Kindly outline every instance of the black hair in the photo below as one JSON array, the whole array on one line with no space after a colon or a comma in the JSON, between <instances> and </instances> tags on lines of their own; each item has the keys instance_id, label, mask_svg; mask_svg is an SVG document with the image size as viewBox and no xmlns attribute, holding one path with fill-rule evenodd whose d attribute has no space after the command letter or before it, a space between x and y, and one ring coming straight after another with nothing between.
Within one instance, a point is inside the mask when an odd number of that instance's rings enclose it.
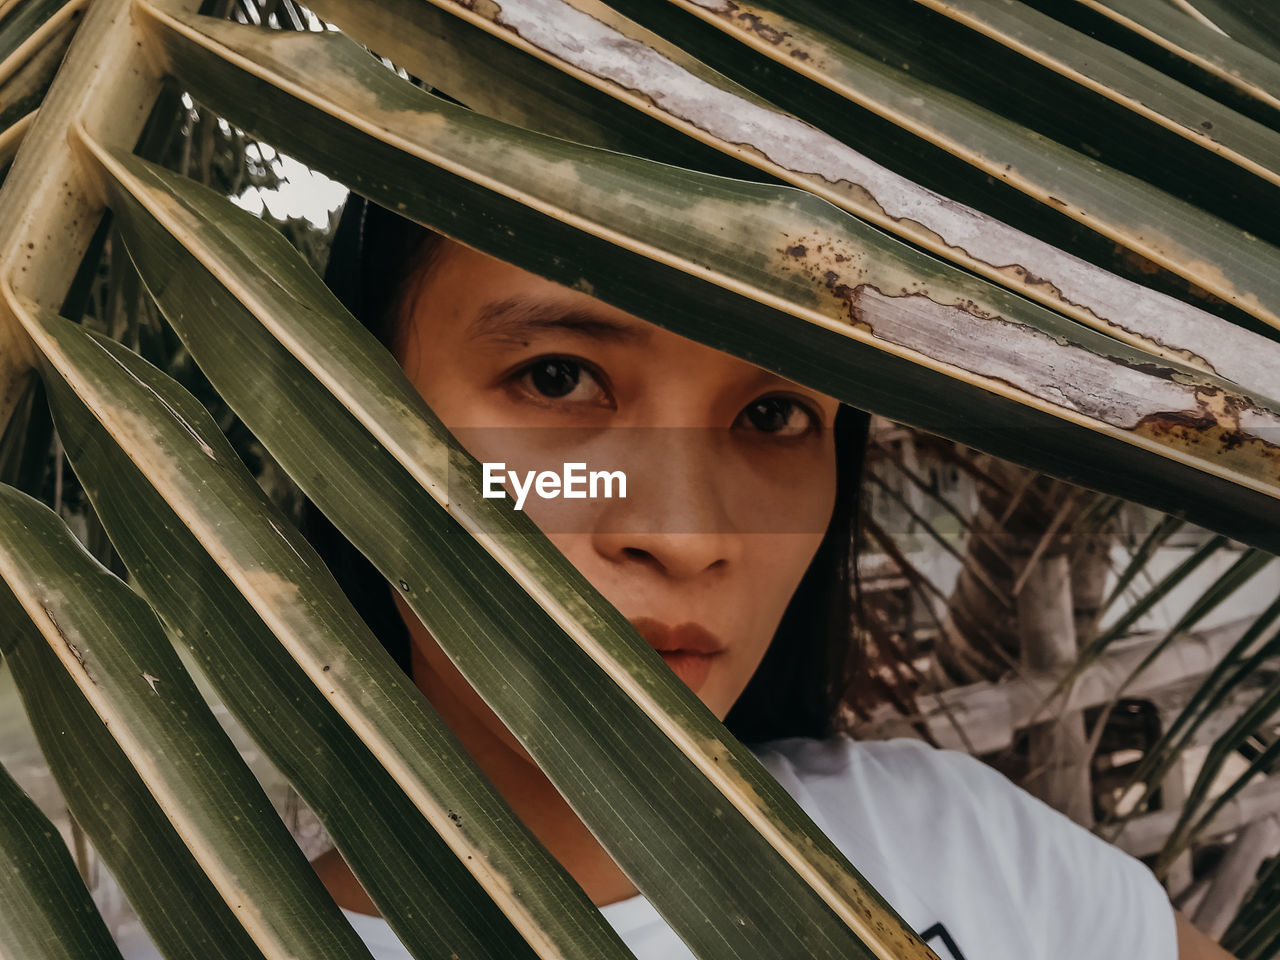
<instances>
[{"instance_id":1,"label":"black hair","mask_svg":"<svg viewBox=\"0 0 1280 960\"><path fill-rule=\"evenodd\" d=\"M825 738L843 729L840 706L865 685L867 666L858 628L861 600L856 568L861 482L869 414L841 403L833 425L837 467L837 499L828 529L787 607L763 660L723 722L743 742L760 742L794 736ZM401 333L396 306L442 250L441 235L352 193L333 236L325 281L349 311L394 353ZM364 620L406 673L412 675L411 638L396 608L387 581L309 499L304 498L302 528Z\"/></svg>"}]
</instances>

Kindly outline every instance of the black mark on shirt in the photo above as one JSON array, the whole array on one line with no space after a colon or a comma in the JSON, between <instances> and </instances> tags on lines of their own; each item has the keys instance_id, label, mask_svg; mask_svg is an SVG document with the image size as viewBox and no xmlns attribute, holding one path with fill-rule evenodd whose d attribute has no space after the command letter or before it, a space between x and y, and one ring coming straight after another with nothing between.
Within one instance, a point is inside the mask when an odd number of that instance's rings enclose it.
<instances>
[{"instance_id":1,"label":"black mark on shirt","mask_svg":"<svg viewBox=\"0 0 1280 960\"><path fill-rule=\"evenodd\" d=\"M949 932L940 921L919 934L921 939L939 954L940 960L967 960ZM949 953L944 954L930 941L940 941L941 946Z\"/></svg>"}]
</instances>

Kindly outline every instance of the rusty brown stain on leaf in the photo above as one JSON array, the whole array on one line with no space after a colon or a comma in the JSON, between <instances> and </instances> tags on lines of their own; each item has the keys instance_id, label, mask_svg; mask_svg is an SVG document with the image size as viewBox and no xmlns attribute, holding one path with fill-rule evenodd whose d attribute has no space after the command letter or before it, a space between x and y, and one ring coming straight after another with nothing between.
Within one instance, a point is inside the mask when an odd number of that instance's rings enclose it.
<instances>
[{"instance_id":1,"label":"rusty brown stain on leaf","mask_svg":"<svg viewBox=\"0 0 1280 960\"><path fill-rule=\"evenodd\" d=\"M1205 294L1218 298L1218 302L1229 303L1275 326L1280 326L1280 309L1263 302L1256 294L1240 288L1236 280L1229 276L1224 268L1230 261L1213 262L1197 257L1172 237L1149 228L1143 228L1141 232L1133 234L1134 243L1177 266L1176 275L1182 278L1193 291L1199 292L1201 299L1207 299ZM1172 273L1173 269L1156 260L1154 269L1166 269ZM1134 255L1148 259L1147 253L1139 251Z\"/></svg>"},{"instance_id":2,"label":"rusty brown stain on leaf","mask_svg":"<svg viewBox=\"0 0 1280 960\"><path fill-rule=\"evenodd\" d=\"M1115 356L1108 358L1113 362L1147 375L1174 382L1173 370L1167 366L1154 362L1134 362Z\"/></svg>"},{"instance_id":3,"label":"rusty brown stain on leaf","mask_svg":"<svg viewBox=\"0 0 1280 960\"><path fill-rule=\"evenodd\" d=\"M713 8L705 4L699 3L699 7L731 23L736 21L754 34L770 44L781 45L791 40L791 34L767 22L765 13L746 9L731 0L727 0L721 6ZM802 49L795 47L793 41L788 44L791 56L804 60L810 59L810 54Z\"/></svg>"},{"instance_id":4,"label":"rusty brown stain on leaf","mask_svg":"<svg viewBox=\"0 0 1280 960\"><path fill-rule=\"evenodd\" d=\"M984 316L980 305L970 302L942 304L921 293L899 295L871 283L846 284L834 270L825 280L831 292L846 301L853 319L874 325L873 336L968 370L971 374L1057 408L1159 444L1170 453L1191 456L1215 472L1230 472L1272 485L1280 475L1280 446L1268 439L1280 434L1280 415L1265 404L1235 391L1228 383L1204 381L1205 374L1187 372L1154 361L1096 353L1079 344L1001 316Z\"/></svg>"},{"instance_id":5,"label":"rusty brown stain on leaf","mask_svg":"<svg viewBox=\"0 0 1280 960\"><path fill-rule=\"evenodd\" d=\"M461 6L490 20L496 21L501 12L501 6L493 0L453 0Z\"/></svg>"},{"instance_id":6,"label":"rusty brown stain on leaf","mask_svg":"<svg viewBox=\"0 0 1280 960\"><path fill-rule=\"evenodd\" d=\"M1212 410L1201 407L1191 411L1164 411L1145 416L1132 428L1135 434L1250 476L1275 478L1280 472L1280 446L1244 432L1229 421L1225 423ZM1223 396L1222 400L1239 411L1239 398Z\"/></svg>"},{"instance_id":7,"label":"rusty brown stain on leaf","mask_svg":"<svg viewBox=\"0 0 1280 960\"><path fill-rule=\"evenodd\" d=\"M757 14L742 12L737 15L737 19L748 24L753 32L768 42L776 45L782 42L787 38L788 34L770 26Z\"/></svg>"}]
</instances>

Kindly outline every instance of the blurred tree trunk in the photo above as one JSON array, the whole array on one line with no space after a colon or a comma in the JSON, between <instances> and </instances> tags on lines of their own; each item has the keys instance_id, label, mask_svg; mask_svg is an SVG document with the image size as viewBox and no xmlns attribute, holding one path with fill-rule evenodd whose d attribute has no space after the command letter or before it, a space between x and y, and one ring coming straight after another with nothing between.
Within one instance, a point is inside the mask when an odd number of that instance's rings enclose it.
<instances>
[{"instance_id":1,"label":"blurred tree trunk","mask_svg":"<svg viewBox=\"0 0 1280 960\"><path fill-rule=\"evenodd\" d=\"M1094 614L1102 602L1115 526L1109 522L1100 529L1082 532L1076 528L1089 499L1082 488L1033 472L986 454L968 453L976 473L989 479L977 485L979 507L971 521L975 532L967 538L963 566L944 610L944 631L935 648L938 664L948 682L956 685L998 678L1023 668L1024 649L1016 599L1039 559L1065 555L1070 568L1070 593L1076 643L1088 642Z\"/></svg>"}]
</instances>

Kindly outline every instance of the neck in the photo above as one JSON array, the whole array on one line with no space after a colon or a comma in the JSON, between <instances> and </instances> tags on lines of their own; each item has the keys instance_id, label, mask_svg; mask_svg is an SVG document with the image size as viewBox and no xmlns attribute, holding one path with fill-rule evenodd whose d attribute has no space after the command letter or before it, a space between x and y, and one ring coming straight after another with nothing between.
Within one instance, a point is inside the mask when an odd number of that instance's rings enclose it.
<instances>
[{"instance_id":1,"label":"neck","mask_svg":"<svg viewBox=\"0 0 1280 960\"><path fill-rule=\"evenodd\" d=\"M502 723L474 693L464 702L458 694L465 681L461 676L442 678L429 668L414 644L414 681L436 708L472 758L526 827L585 891L595 905L600 906L633 896L638 892L538 766L510 735L501 736L493 729Z\"/></svg>"},{"instance_id":2,"label":"neck","mask_svg":"<svg viewBox=\"0 0 1280 960\"><path fill-rule=\"evenodd\" d=\"M418 686L517 817L578 884L597 907L636 896L637 889L605 851L547 777L504 727L502 736L496 731L502 724L451 664L441 670L453 670L452 676L442 676L430 667L420 651L421 638L415 636L413 646L413 677ZM376 915L378 911L335 850L330 851L312 862L338 905L354 911Z\"/></svg>"}]
</instances>

